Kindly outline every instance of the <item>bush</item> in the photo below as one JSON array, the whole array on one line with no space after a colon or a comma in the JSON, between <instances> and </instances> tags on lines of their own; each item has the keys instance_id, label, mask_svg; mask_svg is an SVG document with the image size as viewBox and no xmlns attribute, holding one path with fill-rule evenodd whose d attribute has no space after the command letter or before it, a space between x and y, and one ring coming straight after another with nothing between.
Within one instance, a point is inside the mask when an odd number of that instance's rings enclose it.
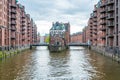
<instances>
[{"instance_id":1,"label":"bush","mask_svg":"<svg viewBox=\"0 0 120 80\"><path fill-rule=\"evenodd\" d=\"M3 53L0 51L0 58L4 57L3 56Z\"/></svg>"}]
</instances>

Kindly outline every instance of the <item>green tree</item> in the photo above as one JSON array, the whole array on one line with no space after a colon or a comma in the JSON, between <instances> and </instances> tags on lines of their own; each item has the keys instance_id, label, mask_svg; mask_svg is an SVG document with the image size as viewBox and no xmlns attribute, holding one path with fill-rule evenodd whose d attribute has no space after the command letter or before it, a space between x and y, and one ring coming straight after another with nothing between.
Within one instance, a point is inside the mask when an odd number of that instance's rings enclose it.
<instances>
[{"instance_id":1,"label":"green tree","mask_svg":"<svg viewBox=\"0 0 120 80\"><path fill-rule=\"evenodd\" d=\"M50 39L50 36L47 36L45 40L46 43L49 43Z\"/></svg>"}]
</instances>

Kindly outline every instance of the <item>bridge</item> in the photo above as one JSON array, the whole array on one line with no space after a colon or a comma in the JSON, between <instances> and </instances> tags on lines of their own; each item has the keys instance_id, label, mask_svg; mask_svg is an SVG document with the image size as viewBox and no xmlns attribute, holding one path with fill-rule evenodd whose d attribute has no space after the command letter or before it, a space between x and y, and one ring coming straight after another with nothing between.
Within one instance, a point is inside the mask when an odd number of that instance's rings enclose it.
<instances>
[{"instance_id":1,"label":"bridge","mask_svg":"<svg viewBox=\"0 0 120 80\"><path fill-rule=\"evenodd\" d=\"M49 44L47 43L40 43L38 44L34 44L30 46L49 46Z\"/></svg>"},{"instance_id":2,"label":"bridge","mask_svg":"<svg viewBox=\"0 0 120 80\"><path fill-rule=\"evenodd\" d=\"M86 47L86 46L90 48L90 45L86 43L70 43L67 45L68 48L69 46L83 46ZM50 47L48 43L40 43L40 44L34 44L30 46L30 49L32 49L32 46L48 46L48 49ZM59 45L56 45L54 46L56 49ZM56 47L55 46L56 46Z\"/></svg>"},{"instance_id":3,"label":"bridge","mask_svg":"<svg viewBox=\"0 0 120 80\"><path fill-rule=\"evenodd\" d=\"M90 46L90 44L84 43L70 43L66 46ZM39 44L34 44L30 46L49 46L49 44L47 43L41 43Z\"/></svg>"},{"instance_id":4,"label":"bridge","mask_svg":"<svg viewBox=\"0 0 120 80\"><path fill-rule=\"evenodd\" d=\"M90 44L86 43L69 43L68 46L90 46Z\"/></svg>"}]
</instances>

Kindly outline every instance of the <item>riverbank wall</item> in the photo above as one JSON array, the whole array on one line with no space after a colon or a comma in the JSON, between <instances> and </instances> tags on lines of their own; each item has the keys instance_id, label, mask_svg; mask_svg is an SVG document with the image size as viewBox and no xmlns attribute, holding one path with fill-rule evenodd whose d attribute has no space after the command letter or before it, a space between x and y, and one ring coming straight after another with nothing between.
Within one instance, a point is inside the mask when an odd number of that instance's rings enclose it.
<instances>
[{"instance_id":1,"label":"riverbank wall","mask_svg":"<svg viewBox=\"0 0 120 80\"><path fill-rule=\"evenodd\" d=\"M9 50L0 51L0 60L13 56L22 52L30 49L30 46L25 46L23 47L15 49L12 49L8 51ZM34 48L35 48L35 47L34 46Z\"/></svg>"},{"instance_id":2,"label":"riverbank wall","mask_svg":"<svg viewBox=\"0 0 120 80\"><path fill-rule=\"evenodd\" d=\"M91 46L90 49L96 52L108 57L115 61L120 62L120 50L116 48L108 47L110 48L106 47L101 47L95 46Z\"/></svg>"}]
</instances>

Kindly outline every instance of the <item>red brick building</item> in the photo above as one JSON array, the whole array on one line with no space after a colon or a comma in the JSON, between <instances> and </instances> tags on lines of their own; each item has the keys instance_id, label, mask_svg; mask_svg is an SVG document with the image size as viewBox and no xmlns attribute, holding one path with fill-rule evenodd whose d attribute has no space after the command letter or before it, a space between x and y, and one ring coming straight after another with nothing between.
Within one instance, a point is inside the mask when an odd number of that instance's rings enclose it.
<instances>
[{"instance_id":1,"label":"red brick building","mask_svg":"<svg viewBox=\"0 0 120 80\"><path fill-rule=\"evenodd\" d=\"M106 31L105 27L106 23L104 22L106 22L105 17L105 9L104 11L105 7L104 9L105 6L100 6L105 2L103 1L104 2L101 1L97 3L94 7L93 13L91 13L88 23L88 25L83 31L84 34L85 32L85 41L91 40L90 41L93 46L105 46L106 38L105 39L106 35Z\"/></svg>"},{"instance_id":2,"label":"red brick building","mask_svg":"<svg viewBox=\"0 0 120 80\"><path fill-rule=\"evenodd\" d=\"M78 32L71 35L71 43L83 43L83 33L82 32Z\"/></svg>"},{"instance_id":3,"label":"red brick building","mask_svg":"<svg viewBox=\"0 0 120 80\"><path fill-rule=\"evenodd\" d=\"M90 41L90 28L91 27L87 26L83 29L82 36L82 42L84 43L88 43L86 42Z\"/></svg>"},{"instance_id":4,"label":"red brick building","mask_svg":"<svg viewBox=\"0 0 120 80\"><path fill-rule=\"evenodd\" d=\"M41 43L40 42L40 33L38 33L37 38L37 44Z\"/></svg>"},{"instance_id":5,"label":"red brick building","mask_svg":"<svg viewBox=\"0 0 120 80\"><path fill-rule=\"evenodd\" d=\"M86 34L85 36L88 36L86 35L90 36L89 38L93 46L102 47L104 47L108 49L109 47L109 49L113 49L114 50L119 48L120 50L120 34L119 36L120 29L120 25L119 27L120 21L120 17L119 19L120 11L120 4L119 6L120 1L118 0L100 0L95 6L93 11L90 16L88 23L88 27L89 27L90 34ZM86 29L85 31L82 32L85 33Z\"/></svg>"},{"instance_id":6,"label":"red brick building","mask_svg":"<svg viewBox=\"0 0 120 80\"><path fill-rule=\"evenodd\" d=\"M26 47L32 44L36 44L38 39L37 38L37 28L35 24L32 19L31 19L29 14L26 14L25 9L25 7L23 5L19 4L17 4L17 0L1 0L0 3L0 50L4 50L4 49L8 50L13 49L18 49L22 47Z\"/></svg>"},{"instance_id":7,"label":"red brick building","mask_svg":"<svg viewBox=\"0 0 120 80\"><path fill-rule=\"evenodd\" d=\"M57 23L53 23L52 28L50 30L50 44L52 45L56 45L59 44L57 45L67 46L65 45L69 44L70 40L70 24L68 23L63 23L55 22Z\"/></svg>"},{"instance_id":8,"label":"red brick building","mask_svg":"<svg viewBox=\"0 0 120 80\"><path fill-rule=\"evenodd\" d=\"M66 44L69 44L71 40L70 33L70 23L68 22L69 23L64 23L65 27L66 32L65 30L65 36Z\"/></svg>"},{"instance_id":9,"label":"red brick building","mask_svg":"<svg viewBox=\"0 0 120 80\"><path fill-rule=\"evenodd\" d=\"M7 44L8 40L7 37L8 39L7 33L8 35L7 31L8 25L8 0L0 0L0 49L4 50L7 45L8 47L8 42Z\"/></svg>"}]
</instances>

